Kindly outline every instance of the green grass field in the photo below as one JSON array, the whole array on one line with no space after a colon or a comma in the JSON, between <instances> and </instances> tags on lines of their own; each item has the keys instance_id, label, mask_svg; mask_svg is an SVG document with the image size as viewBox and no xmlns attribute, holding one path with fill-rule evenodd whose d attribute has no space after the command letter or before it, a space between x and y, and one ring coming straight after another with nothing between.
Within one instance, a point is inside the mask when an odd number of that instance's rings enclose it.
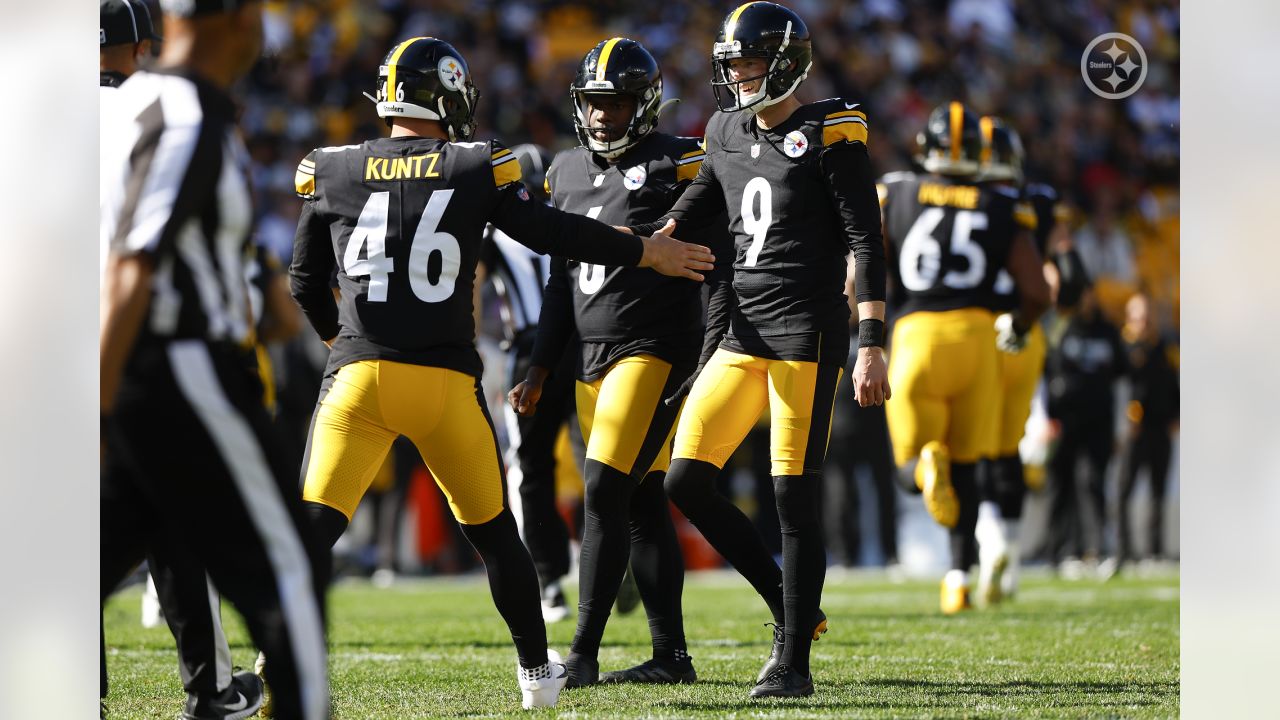
<instances>
[{"instance_id":1,"label":"green grass field","mask_svg":"<svg viewBox=\"0 0 1280 720\"><path fill-rule=\"evenodd\" d=\"M932 582L891 583L881 574L860 574L827 581L823 603L832 631L814 646L815 696L801 701L749 701L747 693L772 639L762 601L734 574L690 575L684 595L686 627L700 682L690 686L608 686L566 692L554 712L563 717L1176 717L1179 712L1179 593L1176 573L1154 578L1118 578L1106 583L1061 581L1044 575L1027 577L1016 602L947 619L937 613L937 585ZM514 651L481 577L457 580L409 581L383 591L357 581L340 584L331 594L331 678L335 719L524 716L514 676ZM184 702L172 639L166 628L144 630L138 623L139 591L135 588L116 595L107 608L105 625L112 690L107 702L111 718L174 718ZM627 666L649 657L648 630L641 611L611 620L601 655L602 671ZM225 613L235 663L251 668L256 653L232 610ZM549 627L552 646L566 652L574 627L570 620Z\"/></svg>"}]
</instances>

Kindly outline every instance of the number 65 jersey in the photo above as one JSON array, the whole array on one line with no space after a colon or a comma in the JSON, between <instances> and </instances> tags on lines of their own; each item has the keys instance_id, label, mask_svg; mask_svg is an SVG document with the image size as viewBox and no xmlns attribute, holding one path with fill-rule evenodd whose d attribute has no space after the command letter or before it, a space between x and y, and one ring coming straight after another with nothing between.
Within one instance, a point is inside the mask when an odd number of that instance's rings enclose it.
<instances>
[{"instance_id":1,"label":"number 65 jersey","mask_svg":"<svg viewBox=\"0 0 1280 720\"><path fill-rule=\"evenodd\" d=\"M1029 205L1019 201L1018 190L995 185L978 185L965 178L897 172L884 175L877 187L884 216L884 231L891 247L889 265L895 288L894 297L899 316L919 311L940 312L969 307L987 307L997 277L1004 266L1018 228L1036 229L1036 217Z\"/></svg>"},{"instance_id":2,"label":"number 65 jersey","mask_svg":"<svg viewBox=\"0 0 1280 720\"><path fill-rule=\"evenodd\" d=\"M314 150L300 163L295 181L298 194L306 201L300 217L290 272L292 293L321 338L334 340L326 373L358 360L380 359L445 368L479 376L483 367L474 344L473 288L484 228L489 221L518 241L541 253L559 253L610 264L635 265L643 252L641 242L584 217L568 215L532 200L522 184L517 156L497 142L454 142L422 137L387 137L352 145ZM335 309L331 291L331 278L336 277L341 300Z\"/></svg>"}]
</instances>

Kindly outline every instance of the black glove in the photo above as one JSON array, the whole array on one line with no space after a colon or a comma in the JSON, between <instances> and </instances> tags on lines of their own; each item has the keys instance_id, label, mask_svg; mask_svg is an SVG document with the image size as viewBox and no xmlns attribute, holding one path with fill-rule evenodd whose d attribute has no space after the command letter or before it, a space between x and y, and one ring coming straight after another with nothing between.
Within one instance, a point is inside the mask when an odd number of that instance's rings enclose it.
<instances>
[{"instance_id":1,"label":"black glove","mask_svg":"<svg viewBox=\"0 0 1280 720\"><path fill-rule=\"evenodd\" d=\"M670 407L677 407L688 394L691 388L705 364L700 363L697 367L672 395L668 397L664 400L664 404Z\"/></svg>"}]
</instances>

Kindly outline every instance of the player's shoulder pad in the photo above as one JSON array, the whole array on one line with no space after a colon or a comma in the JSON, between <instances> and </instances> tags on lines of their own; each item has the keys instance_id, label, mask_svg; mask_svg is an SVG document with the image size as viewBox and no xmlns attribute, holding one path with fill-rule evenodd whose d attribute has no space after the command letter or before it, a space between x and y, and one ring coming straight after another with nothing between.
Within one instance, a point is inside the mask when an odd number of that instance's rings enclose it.
<instances>
[{"instance_id":1,"label":"player's shoulder pad","mask_svg":"<svg viewBox=\"0 0 1280 720\"><path fill-rule=\"evenodd\" d=\"M497 139L490 141L490 160L496 187L502 187L512 183L521 181L522 177L520 165L517 157L511 150L507 148Z\"/></svg>"},{"instance_id":2,"label":"player's shoulder pad","mask_svg":"<svg viewBox=\"0 0 1280 720\"><path fill-rule=\"evenodd\" d=\"M691 180L696 177L703 161L706 157L705 142L704 138L692 137L674 136L674 161L676 165L676 175L677 181Z\"/></svg>"},{"instance_id":3,"label":"player's shoulder pad","mask_svg":"<svg viewBox=\"0 0 1280 720\"><path fill-rule=\"evenodd\" d=\"M319 149L313 149L300 161L295 174L295 192L301 198L309 200L314 199L316 186L315 176L316 172L316 159Z\"/></svg>"},{"instance_id":4,"label":"player's shoulder pad","mask_svg":"<svg viewBox=\"0 0 1280 720\"><path fill-rule=\"evenodd\" d=\"M825 148L841 142L857 142L866 145L868 138L868 129L866 112L859 103L850 101L844 98L832 98L812 104L820 111L822 122L822 140Z\"/></svg>"}]
</instances>

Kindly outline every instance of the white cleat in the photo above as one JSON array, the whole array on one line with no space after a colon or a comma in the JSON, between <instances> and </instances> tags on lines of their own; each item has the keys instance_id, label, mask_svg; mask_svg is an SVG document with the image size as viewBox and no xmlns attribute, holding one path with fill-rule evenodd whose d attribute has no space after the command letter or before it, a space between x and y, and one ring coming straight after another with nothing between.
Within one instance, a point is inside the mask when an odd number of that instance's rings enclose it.
<instances>
[{"instance_id":1,"label":"white cleat","mask_svg":"<svg viewBox=\"0 0 1280 720\"><path fill-rule=\"evenodd\" d=\"M539 668L526 669L517 665L517 676L522 694L522 707L527 710L537 707L555 707L561 691L564 687L567 679L567 670L560 656L555 650L547 649L548 662Z\"/></svg>"}]
</instances>

